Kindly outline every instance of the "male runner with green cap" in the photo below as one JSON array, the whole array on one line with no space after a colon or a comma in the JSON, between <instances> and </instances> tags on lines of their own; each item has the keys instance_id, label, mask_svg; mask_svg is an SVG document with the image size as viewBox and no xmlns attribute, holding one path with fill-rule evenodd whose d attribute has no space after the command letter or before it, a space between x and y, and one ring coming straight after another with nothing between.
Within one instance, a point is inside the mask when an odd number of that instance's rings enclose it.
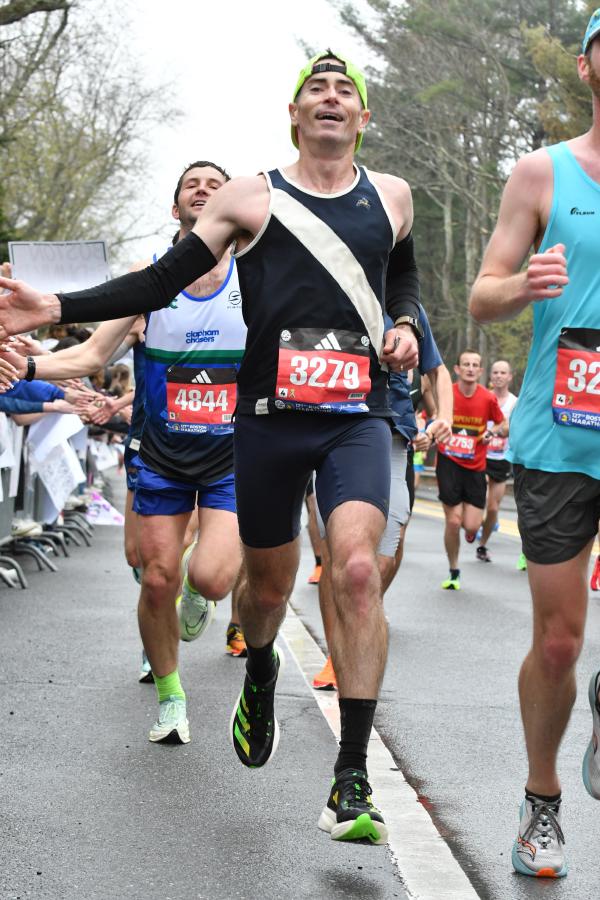
<instances>
[{"instance_id":1,"label":"male runner with green cap","mask_svg":"<svg viewBox=\"0 0 600 900\"><path fill-rule=\"evenodd\" d=\"M376 551L386 520L389 493L391 432L387 369L413 368L418 359L418 283L411 236L412 203L409 185L397 177L368 172L354 163L354 153L369 119L364 78L351 63L329 50L312 59L299 78L288 112L300 159L287 168L231 181L212 195L192 232L152 267L87 291L66 295L41 295L18 282L0 281L11 293L0 297L0 325L8 334L49 321L119 316L166 305L179 289L212 267L234 239L248 337L239 375L235 436L236 499L249 583L239 611L248 651L246 680L231 719L231 741L243 765L261 767L272 758L280 738L273 697L281 659L274 643L298 569L300 518L306 486L313 470L331 558L334 600L341 614L330 644L339 687L341 738L333 786L318 824L337 840L367 839L382 844L388 837L382 814L373 806L367 772L367 747L387 653L387 637ZM395 325L384 333L384 306Z\"/></svg>"}]
</instances>

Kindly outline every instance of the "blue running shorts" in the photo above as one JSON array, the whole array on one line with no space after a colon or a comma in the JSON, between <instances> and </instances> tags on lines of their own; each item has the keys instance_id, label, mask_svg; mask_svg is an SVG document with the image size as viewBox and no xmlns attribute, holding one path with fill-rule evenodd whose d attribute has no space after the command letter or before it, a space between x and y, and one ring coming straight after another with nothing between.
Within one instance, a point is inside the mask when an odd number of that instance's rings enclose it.
<instances>
[{"instance_id":1,"label":"blue running shorts","mask_svg":"<svg viewBox=\"0 0 600 900\"><path fill-rule=\"evenodd\" d=\"M153 471L136 455L133 462L137 469L138 474L133 503L134 512L147 516L171 516L192 511L196 507L225 510L236 513L235 487L233 473L212 484L189 484L169 479Z\"/></svg>"},{"instance_id":2,"label":"blue running shorts","mask_svg":"<svg viewBox=\"0 0 600 900\"><path fill-rule=\"evenodd\" d=\"M127 489L132 492L134 492L137 484L137 466L133 463L133 459L137 456L137 451L128 446L125 448L124 457L124 463L126 474Z\"/></svg>"}]
</instances>

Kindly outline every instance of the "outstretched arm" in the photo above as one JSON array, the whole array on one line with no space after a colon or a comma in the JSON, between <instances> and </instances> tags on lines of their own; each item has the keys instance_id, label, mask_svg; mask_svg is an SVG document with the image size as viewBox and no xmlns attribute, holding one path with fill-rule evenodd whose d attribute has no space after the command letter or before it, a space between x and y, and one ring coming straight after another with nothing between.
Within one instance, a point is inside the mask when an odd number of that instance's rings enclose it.
<instances>
[{"instance_id":1,"label":"outstretched arm","mask_svg":"<svg viewBox=\"0 0 600 900\"><path fill-rule=\"evenodd\" d=\"M124 319L102 323L90 338L83 343L52 354L34 357L35 377L44 380L69 379L89 374L96 371L105 364L115 349L120 346L124 338L129 332L137 317L128 317ZM27 371L27 363L26 358L10 350L10 344L6 344L4 349L0 348L0 357L13 366L19 378L24 378Z\"/></svg>"},{"instance_id":2,"label":"outstretched arm","mask_svg":"<svg viewBox=\"0 0 600 900\"><path fill-rule=\"evenodd\" d=\"M193 231L154 264L138 272L133 272L87 290L59 295L41 293L22 282L0 278L0 288L5 288L9 293L0 294L0 338L37 328L44 324L98 321L121 318L159 309L168 305L181 290L214 267L226 248L240 231L236 218L235 209L244 204L244 191L237 190L235 182L229 182L211 197Z\"/></svg>"}]
</instances>

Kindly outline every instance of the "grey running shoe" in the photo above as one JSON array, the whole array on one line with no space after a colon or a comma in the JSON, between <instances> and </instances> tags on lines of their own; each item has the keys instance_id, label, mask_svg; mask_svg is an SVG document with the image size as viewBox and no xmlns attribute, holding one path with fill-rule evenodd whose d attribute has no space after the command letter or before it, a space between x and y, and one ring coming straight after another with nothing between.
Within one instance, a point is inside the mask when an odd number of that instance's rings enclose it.
<instances>
[{"instance_id":1,"label":"grey running shoe","mask_svg":"<svg viewBox=\"0 0 600 900\"><path fill-rule=\"evenodd\" d=\"M587 791L594 799L600 799L600 755L598 751L600 740L600 705L597 700L600 671L592 675L589 685L588 696L593 718L592 729L592 735L584 756L582 768L582 778Z\"/></svg>"},{"instance_id":2,"label":"grey running shoe","mask_svg":"<svg viewBox=\"0 0 600 900\"><path fill-rule=\"evenodd\" d=\"M181 559L182 592L177 599L176 603L180 627L180 639L187 642L196 640L206 629L212 620L216 607L215 602L207 600L189 584L188 571L189 560L196 545L196 541L187 547Z\"/></svg>"},{"instance_id":3,"label":"grey running shoe","mask_svg":"<svg viewBox=\"0 0 600 900\"><path fill-rule=\"evenodd\" d=\"M541 800L533 800L526 797L521 805L519 833L512 850L512 865L518 873L530 876L556 878L566 876L568 869L564 854L564 837L560 823L560 801L555 804L548 804Z\"/></svg>"},{"instance_id":4,"label":"grey running shoe","mask_svg":"<svg viewBox=\"0 0 600 900\"><path fill-rule=\"evenodd\" d=\"M187 642L195 640L204 632L212 620L216 606L214 601L207 600L190 586L188 579L186 574L183 581L181 594L176 600L180 627L180 639Z\"/></svg>"},{"instance_id":5,"label":"grey running shoe","mask_svg":"<svg viewBox=\"0 0 600 900\"><path fill-rule=\"evenodd\" d=\"M149 741L156 742L171 740L186 743L190 742L189 723L186 712L186 700L179 697L172 696L159 703L159 716L149 733Z\"/></svg>"}]
</instances>

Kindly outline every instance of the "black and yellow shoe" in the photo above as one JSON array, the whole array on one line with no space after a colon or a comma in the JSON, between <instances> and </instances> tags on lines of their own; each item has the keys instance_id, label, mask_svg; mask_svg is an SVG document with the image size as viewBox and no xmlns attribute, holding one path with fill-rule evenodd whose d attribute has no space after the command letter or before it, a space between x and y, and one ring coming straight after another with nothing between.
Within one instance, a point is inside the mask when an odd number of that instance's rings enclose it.
<instances>
[{"instance_id":1,"label":"black and yellow shoe","mask_svg":"<svg viewBox=\"0 0 600 900\"><path fill-rule=\"evenodd\" d=\"M332 839L342 841L367 840L377 845L386 844L388 837L388 831L381 813L372 803L370 786L365 772L346 768L333 780L330 795L318 821L318 827L330 834Z\"/></svg>"},{"instance_id":2,"label":"black and yellow shoe","mask_svg":"<svg viewBox=\"0 0 600 900\"><path fill-rule=\"evenodd\" d=\"M279 742L279 726L274 713L274 699L276 682L283 665L283 656L278 648L274 648L276 667L276 673L267 685L259 686L246 673L244 686L231 716L230 725L231 741L240 761L247 767L262 767L273 757Z\"/></svg>"}]
</instances>

